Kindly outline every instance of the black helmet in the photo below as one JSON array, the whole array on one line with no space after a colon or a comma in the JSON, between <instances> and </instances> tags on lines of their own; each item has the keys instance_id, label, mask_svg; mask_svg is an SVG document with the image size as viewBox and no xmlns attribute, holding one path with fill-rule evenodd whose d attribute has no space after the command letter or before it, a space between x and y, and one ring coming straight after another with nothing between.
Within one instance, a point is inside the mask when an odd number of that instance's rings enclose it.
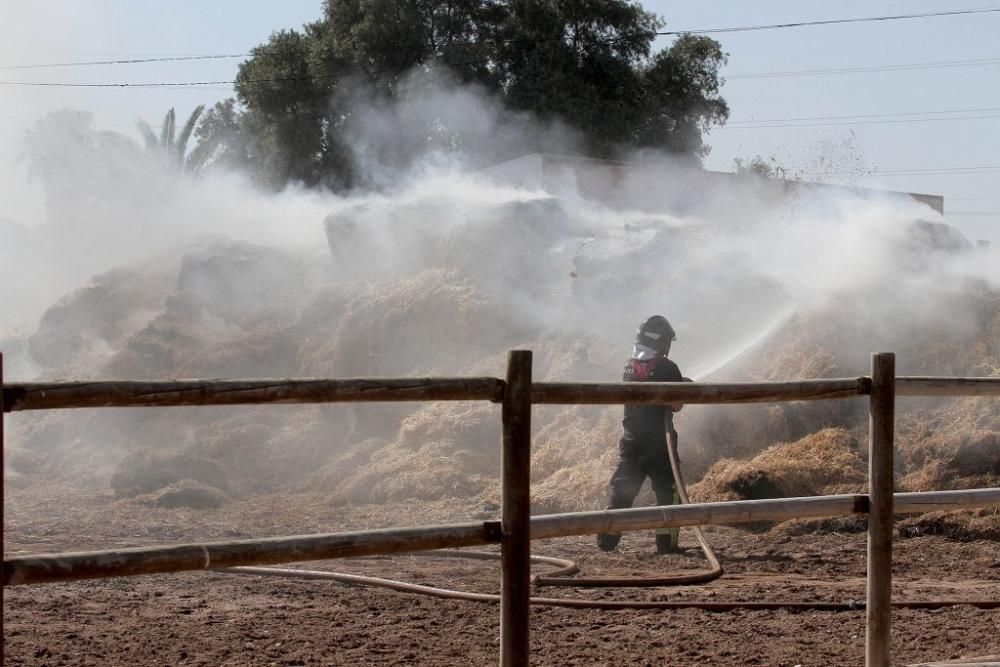
<instances>
[{"instance_id":1,"label":"black helmet","mask_svg":"<svg viewBox=\"0 0 1000 667\"><path fill-rule=\"evenodd\" d=\"M670 347L670 343L676 339L676 334L666 317L655 315L640 323L636 336L636 343L650 348L656 351L666 353Z\"/></svg>"}]
</instances>

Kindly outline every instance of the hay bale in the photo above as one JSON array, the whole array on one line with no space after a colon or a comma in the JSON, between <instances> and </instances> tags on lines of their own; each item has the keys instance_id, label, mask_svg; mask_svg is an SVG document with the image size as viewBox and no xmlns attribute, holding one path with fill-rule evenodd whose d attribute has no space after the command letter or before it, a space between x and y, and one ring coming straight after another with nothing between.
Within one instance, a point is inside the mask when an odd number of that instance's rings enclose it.
<instances>
[{"instance_id":1,"label":"hay bale","mask_svg":"<svg viewBox=\"0 0 1000 667\"><path fill-rule=\"evenodd\" d=\"M214 332L203 333L198 321L187 314L168 310L151 319L144 328L131 335L122 345L117 348L102 370L105 377L132 379L156 377L176 377L180 375L177 371L180 365L201 352Z\"/></svg>"},{"instance_id":2,"label":"hay bale","mask_svg":"<svg viewBox=\"0 0 1000 667\"><path fill-rule=\"evenodd\" d=\"M597 406L570 406L563 408L536 407L532 418L539 426L533 437L532 475L535 480L542 480L562 470L584 463L592 466L609 452L617 452L617 446L621 433L621 407L608 408Z\"/></svg>"},{"instance_id":3,"label":"hay bale","mask_svg":"<svg viewBox=\"0 0 1000 667\"><path fill-rule=\"evenodd\" d=\"M42 316L37 331L27 340L32 359L46 368L79 367L88 363L97 363L107 357L122 340L142 325L161 308L170 288L171 279L146 266L142 269L116 270L93 277L88 285L67 294L46 310Z\"/></svg>"},{"instance_id":4,"label":"hay bale","mask_svg":"<svg viewBox=\"0 0 1000 667\"><path fill-rule=\"evenodd\" d=\"M183 362L177 372L180 377L219 377L223 378L242 377L291 377L298 373L297 357L300 344L287 329L265 323L235 340L227 340L205 346Z\"/></svg>"},{"instance_id":5,"label":"hay bale","mask_svg":"<svg viewBox=\"0 0 1000 667\"><path fill-rule=\"evenodd\" d=\"M534 419L539 426L533 437L534 452L532 458L532 510L537 513L548 513L592 510L606 505L608 497L608 483L617 459L618 443L621 433L622 407L614 406L576 406L536 408Z\"/></svg>"},{"instance_id":6,"label":"hay bale","mask_svg":"<svg viewBox=\"0 0 1000 667\"><path fill-rule=\"evenodd\" d=\"M608 482L616 460L615 450L610 450L601 457L557 470L540 481L532 484L531 493L532 513L551 513L587 511L605 507L608 499Z\"/></svg>"},{"instance_id":7,"label":"hay bale","mask_svg":"<svg viewBox=\"0 0 1000 667\"><path fill-rule=\"evenodd\" d=\"M433 500L448 497L472 498L496 483L500 467L500 421L497 406L475 403L431 403L424 405L404 419L396 439L384 447L372 452L367 463L360 466L334 490L345 497L358 502L381 502L412 499Z\"/></svg>"},{"instance_id":8,"label":"hay bale","mask_svg":"<svg viewBox=\"0 0 1000 667\"><path fill-rule=\"evenodd\" d=\"M119 497L134 497L151 493L185 480L198 483L228 492L229 484L224 470L219 462L178 453L163 453L144 451L131 454L124 459L112 476L110 483L113 490Z\"/></svg>"},{"instance_id":9,"label":"hay bale","mask_svg":"<svg viewBox=\"0 0 1000 667\"><path fill-rule=\"evenodd\" d=\"M900 479L900 488L910 491L926 491L997 486L1000 482L1000 431L966 430L942 429L928 430L916 437L902 440L899 448L904 462L905 475Z\"/></svg>"},{"instance_id":10,"label":"hay bale","mask_svg":"<svg viewBox=\"0 0 1000 667\"><path fill-rule=\"evenodd\" d=\"M1000 475L1000 432L977 432L962 443L954 459L953 464L958 474L966 476L986 474L991 475Z\"/></svg>"},{"instance_id":11,"label":"hay bale","mask_svg":"<svg viewBox=\"0 0 1000 667\"><path fill-rule=\"evenodd\" d=\"M380 450L386 447L389 443L377 438L371 438L350 447L345 452L335 455L325 464L309 476L307 483L308 488L336 491L342 489L344 485L356 475L359 469L371 463L373 456Z\"/></svg>"},{"instance_id":12,"label":"hay bale","mask_svg":"<svg viewBox=\"0 0 1000 667\"><path fill-rule=\"evenodd\" d=\"M453 270L435 269L400 278L389 279L358 287L345 305L328 290L317 298L324 302L330 301L337 314L318 338L314 330L309 332L308 346L299 352L300 363L309 365L309 375L354 376L404 376L417 373L432 375L463 373L485 355L504 347L501 336L512 327L473 284ZM306 307L309 323L321 321L317 312L320 303L315 302Z\"/></svg>"},{"instance_id":13,"label":"hay bale","mask_svg":"<svg viewBox=\"0 0 1000 667\"><path fill-rule=\"evenodd\" d=\"M371 461L362 467L344 483L334 490L338 495L355 502L376 503L411 500L436 500L448 497L469 498L476 496L496 484L496 477L473 473L465 468L466 461L446 442L438 442L423 446L416 450L403 450L391 445L373 455Z\"/></svg>"},{"instance_id":14,"label":"hay bale","mask_svg":"<svg viewBox=\"0 0 1000 667\"><path fill-rule=\"evenodd\" d=\"M833 428L823 430L792 443L780 443L769 448L749 461L726 459L715 463L702 480L690 488L692 498L702 502L819 495L827 494L829 487L855 486L859 489L865 484L865 465L860 457L858 441L844 429Z\"/></svg>"},{"instance_id":15,"label":"hay bale","mask_svg":"<svg viewBox=\"0 0 1000 667\"><path fill-rule=\"evenodd\" d=\"M217 488L187 479L183 479L156 492L139 496L135 499L140 503L152 506L169 509L179 508L202 509L216 509L228 502L228 496Z\"/></svg>"},{"instance_id":16,"label":"hay bale","mask_svg":"<svg viewBox=\"0 0 1000 667\"><path fill-rule=\"evenodd\" d=\"M172 299L177 308L200 315L246 326L261 319L287 319L296 314L299 306L310 293L309 286L313 283L312 267L306 258L281 249L237 241L218 241L199 248L192 248L182 257L174 295Z\"/></svg>"}]
</instances>

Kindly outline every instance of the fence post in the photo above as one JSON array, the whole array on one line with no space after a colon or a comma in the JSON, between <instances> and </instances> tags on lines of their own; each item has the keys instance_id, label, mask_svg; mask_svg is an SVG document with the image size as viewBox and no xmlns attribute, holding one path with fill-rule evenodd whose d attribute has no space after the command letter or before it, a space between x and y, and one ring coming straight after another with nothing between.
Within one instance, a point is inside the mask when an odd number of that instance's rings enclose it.
<instances>
[{"instance_id":1,"label":"fence post","mask_svg":"<svg viewBox=\"0 0 1000 667\"><path fill-rule=\"evenodd\" d=\"M502 667L521 667L529 664L530 535L530 456L532 352L528 350L514 350L509 353L506 380L502 405L502 433L501 588L500 663Z\"/></svg>"},{"instance_id":2,"label":"fence post","mask_svg":"<svg viewBox=\"0 0 1000 667\"><path fill-rule=\"evenodd\" d=\"M879 353L872 356L872 383L870 401L869 462L869 520L867 554L866 646L866 667L890 667L891 635L892 544L894 524L893 500L894 482L895 355L891 353Z\"/></svg>"}]
</instances>

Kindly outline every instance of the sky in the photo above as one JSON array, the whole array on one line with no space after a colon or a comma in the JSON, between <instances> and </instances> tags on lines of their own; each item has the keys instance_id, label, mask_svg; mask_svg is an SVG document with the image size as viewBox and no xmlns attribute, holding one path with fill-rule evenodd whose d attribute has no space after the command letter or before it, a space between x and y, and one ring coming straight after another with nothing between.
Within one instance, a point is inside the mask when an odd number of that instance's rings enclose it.
<instances>
[{"instance_id":1,"label":"sky","mask_svg":"<svg viewBox=\"0 0 1000 667\"><path fill-rule=\"evenodd\" d=\"M996 83L1000 67L1000 13L715 34L729 56L722 93L731 107L730 126L713 130L707 141L712 148L705 167L731 172L734 159L761 156L807 178L816 171L832 182L945 195L946 217L971 239L1000 244L1000 91ZM298 27L320 15L321 0L284 0L280 3L237 0L151 2L147 0L0 0L0 66L98 59L244 53L277 30ZM16 157L23 130L47 111L69 107L93 112L97 127L136 135L135 118L143 118L155 126L171 106L184 118L197 104L211 104L232 94L227 86L188 88L32 88L0 85L0 158ZM688 2L646 0L642 5L666 19L668 30L686 30L991 7L1000 7L1000 0L991 5L939 0L843 0L837 3L806 3L787 0ZM0 71L0 81L81 82L213 81L234 79L239 58L202 61ZM0 196L6 214L30 225L40 214L40 198L28 196L34 187L17 160L0 159ZM751 74L979 60L995 60L974 65L786 76L746 77ZM663 37L657 46L668 46L670 37Z\"/></svg>"}]
</instances>

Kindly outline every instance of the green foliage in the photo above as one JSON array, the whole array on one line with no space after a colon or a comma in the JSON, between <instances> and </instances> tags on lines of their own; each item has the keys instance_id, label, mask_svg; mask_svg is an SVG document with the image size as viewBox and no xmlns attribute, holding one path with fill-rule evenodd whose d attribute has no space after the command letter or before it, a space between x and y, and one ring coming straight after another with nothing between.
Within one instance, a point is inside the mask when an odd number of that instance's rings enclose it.
<instances>
[{"instance_id":1,"label":"green foliage","mask_svg":"<svg viewBox=\"0 0 1000 667\"><path fill-rule=\"evenodd\" d=\"M204 110L204 105L199 105L192 112L182 127L180 133L176 133L176 120L175 111L172 107L165 116L158 137L148 123L141 119L136 120L136 125L143 137L147 151L161 153L173 164L191 173L197 172L201 165L188 157L187 146L198 122Z\"/></svg>"},{"instance_id":2,"label":"green foliage","mask_svg":"<svg viewBox=\"0 0 1000 667\"><path fill-rule=\"evenodd\" d=\"M643 67L660 22L655 16L630 3L595 0L567 1L513 3L508 23L508 40L500 46L500 62L504 63L504 79L507 103L514 108L533 112L543 117L559 117L581 131L588 141L591 154L602 157L613 157L616 151L641 145L635 130L646 112L648 98L645 92Z\"/></svg>"},{"instance_id":3,"label":"green foliage","mask_svg":"<svg viewBox=\"0 0 1000 667\"><path fill-rule=\"evenodd\" d=\"M721 83L719 68L727 59L717 41L703 36L682 35L667 49L658 53L643 73L643 103L636 127L635 145L660 148L676 153L703 156L709 151L703 142L704 133L712 126L724 124L728 117L728 106L719 94Z\"/></svg>"},{"instance_id":4,"label":"green foliage","mask_svg":"<svg viewBox=\"0 0 1000 667\"><path fill-rule=\"evenodd\" d=\"M240 167L251 163L247 144L248 140L242 115L237 111L235 100L231 98L217 104L202 115L194 130L197 144L188 157L188 163L196 173L214 164L230 167Z\"/></svg>"},{"instance_id":5,"label":"green foliage","mask_svg":"<svg viewBox=\"0 0 1000 667\"><path fill-rule=\"evenodd\" d=\"M472 84L511 112L527 112L541 120L560 120L583 136L583 150L596 157L619 157L634 149L658 149L699 159L709 151L703 140L706 131L727 119L729 109L720 95L719 67L727 60L718 43L707 37L686 35L654 54L652 46L663 21L630 0L325 0L321 18L298 31L277 31L241 65L236 84L240 111L230 101L208 113L198 129L198 155L207 154L222 162L246 160L262 182L278 189L290 181L336 188L350 187L356 180L348 138L360 120L356 100L360 97L377 109L419 92L412 76L440 80L439 72L462 84ZM440 128L427 128L426 135L441 134Z\"/></svg>"}]
</instances>

